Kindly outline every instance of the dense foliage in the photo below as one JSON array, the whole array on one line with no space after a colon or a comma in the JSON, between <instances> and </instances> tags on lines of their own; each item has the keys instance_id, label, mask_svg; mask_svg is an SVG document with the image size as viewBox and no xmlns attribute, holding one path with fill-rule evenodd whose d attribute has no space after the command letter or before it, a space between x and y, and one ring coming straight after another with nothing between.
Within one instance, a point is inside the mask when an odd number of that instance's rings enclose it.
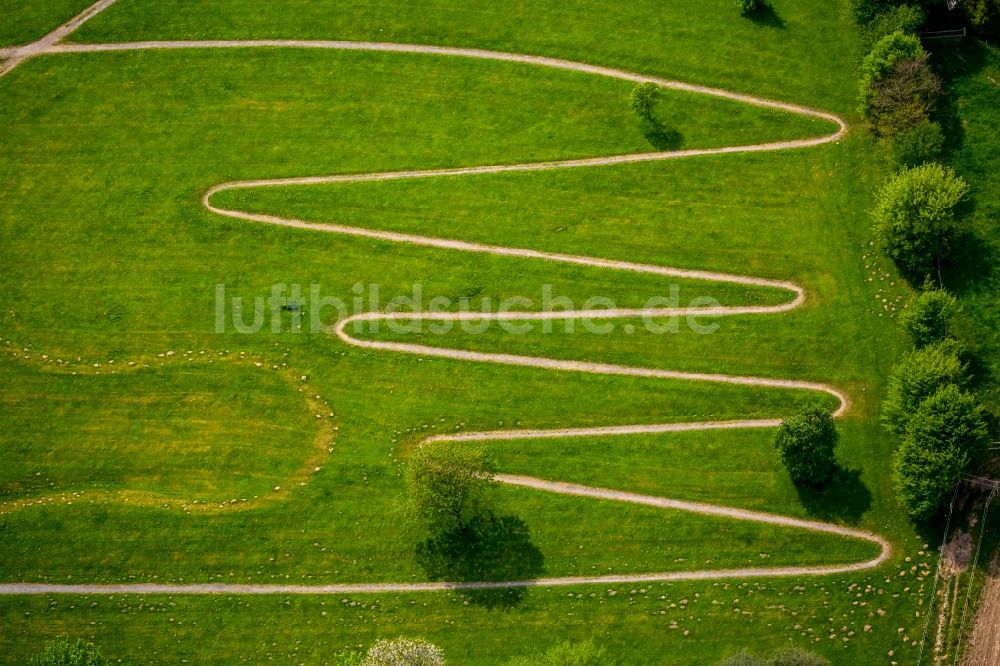
<instances>
[{"instance_id":1,"label":"dense foliage","mask_svg":"<svg viewBox=\"0 0 1000 666\"><path fill-rule=\"evenodd\" d=\"M373 644L360 666L444 666L445 660L442 651L436 646L422 639L410 639L402 637L394 640L380 640Z\"/></svg>"},{"instance_id":2,"label":"dense foliage","mask_svg":"<svg viewBox=\"0 0 1000 666\"><path fill-rule=\"evenodd\" d=\"M909 421L906 434L893 462L893 475L900 501L916 520L927 520L947 505L948 498L961 479L977 447L981 447L989 439L983 408L972 395L963 391L952 383L941 388L921 403Z\"/></svg>"},{"instance_id":3,"label":"dense foliage","mask_svg":"<svg viewBox=\"0 0 1000 666\"><path fill-rule=\"evenodd\" d=\"M642 120L649 121L653 120L653 112L655 104L659 94L659 87L655 84L651 82L643 82L635 85L631 92L630 99L631 106L636 115Z\"/></svg>"},{"instance_id":4,"label":"dense foliage","mask_svg":"<svg viewBox=\"0 0 1000 666\"><path fill-rule=\"evenodd\" d=\"M911 280L921 279L937 271L940 261L946 254L957 225L956 208L969 191L966 183L949 168L936 163L901 170L878 191L873 216L877 237L883 250Z\"/></svg>"},{"instance_id":5,"label":"dense foliage","mask_svg":"<svg viewBox=\"0 0 1000 666\"><path fill-rule=\"evenodd\" d=\"M929 345L905 355L892 371L888 383L887 395L882 405L882 420L888 430L901 435L905 433L910 417L914 414L921 402L933 395L939 388L949 384L961 386L967 382L967 367L959 356L960 346L952 340Z\"/></svg>"},{"instance_id":6,"label":"dense foliage","mask_svg":"<svg viewBox=\"0 0 1000 666\"><path fill-rule=\"evenodd\" d=\"M831 414L821 406L814 406L805 409L798 414L784 420L777 432L774 442L789 473L795 483L819 486L826 484L833 476L836 471L836 463L834 451L838 440L838 435Z\"/></svg>"},{"instance_id":7,"label":"dense foliage","mask_svg":"<svg viewBox=\"0 0 1000 666\"><path fill-rule=\"evenodd\" d=\"M456 529L462 530L475 518L487 515L490 511L490 491L494 483L492 464L483 449L452 442L441 442L420 447L413 453L406 470L405 479L408 491L405 508L410 516L433 533L441 533Z\"/></svg>"},{"instance_id":8,"label":"dense foliage","mask_svg":"<svg viewBox=\"0 0 1000 666\"><path fill-rule=\"evenodd\" d=\"M942 289L926 289L912 297L906 309L900 314L899 322L918 348L946 340L949 336L950 321L957 309L957 302L954 296Z\"/></svg>"},{"instance_id":9,"label":"dense foliage","mask_svg":"<svg viewBox=\"0 0 1000 666\"><path fill-rule=\"evenodd\" d=\"M73 641L65 638L61 638L50 642L45 647L43 652L33 658L28 662L28 666L106 666L110 663L101 654L100 650L92 643L86 643L81 640Z\"/></svg>"},{"instance_id":10,"label":"dense foliage","mask_svg":"<svg viewBox=\"0 0 1000 666\"><path fill-rule=\"evenodd\" d=\"M579 643L566 642L558 644L543 653L534 655L516 658L508 662L506 666L614 666L614 661L607 657L603 648L597 647L591 641Z\"/></svg>"}]
</instances>

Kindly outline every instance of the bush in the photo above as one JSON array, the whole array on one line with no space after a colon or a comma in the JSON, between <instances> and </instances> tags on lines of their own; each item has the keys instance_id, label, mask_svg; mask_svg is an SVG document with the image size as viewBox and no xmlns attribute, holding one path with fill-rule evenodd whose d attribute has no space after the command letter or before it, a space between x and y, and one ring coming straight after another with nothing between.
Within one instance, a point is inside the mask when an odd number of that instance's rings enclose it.
<instances>
[{"instance_id":1,"label":"bush","mask_svg":"<svg viewBox=\"0 0 1000 666\"><path fill-rule=\"evenodd\" d=\"M943 150L944 142L944 136L941 126L936 122L925 120L910 128L903 128L897 131L883 142L888 160L893 168L910 168L934 161L939 158Z\"/></svg>"},{"instance_id":2,"label":"bush","mask_svg":"<svg viewBox=\"0 0 1000 666\"><path fill-rule=\"evenodd\" d=\"M891 432L901 435L905 433L910 419L922 402L944 386L950 384L961 386L967 382L967 368L959 355L960 347L956 341L948 341L932 344L905 355L890 374L886 398L883 402L881 417L886 428Z\"/></svg>"},{"instance_id":3,"label":"bush","mask_svg":"<svg viewBox=\"0 0 1000 666\"><path fill-rule=\"evenodd\" d=\"M442 652L438 647L422 639L409 639L401 637L392 641L380 640L373 644L369 650L361 666L444 666L445 662Z\"/></svg>"},{"instance_id":4,"label":"bush","mask_svg":"<svg viewBox=\"0 0 1000 666\"><path fill-rule=\"evenodd\" d=\"M653 121L653 111L655 104L660 92L659 86L651 82L643 82L635 85L631 92L630 99L630 105L637 116L643 121Z\"/></svg>"},{"instance_id":5,"label":"bush","mask_svg":"<svg viewBox=\"0 0 1000 666\"><path fill-rule=\"evenodd\" d=\"M968 191L968 185L950 169L934 162L901 171L878 190L873 217L877 236L882 249L911 280L923 277L933 272L947 251L950 238L956 227L956 208Z\"/></svg>"},{"instance_id":6,"label":"bush","mask_svg":"<svg viewBox=\"0 0 1000 666\"><path fill-rule=\"evenodd\" d=\"M755 11L758 7L758 0L735 0L736 5L740 9L742 13L746 14Z\"/></svg>"},{"instance_id":7,"label":"bush","mask_svg":"<svg viewBox=\"0 0 1000 666\"><path fill-rule=\"evenodd\" d=\"M834 450L837 443L838 435L830 413L818 404L784 420L775 437L774 443L795 484L805 484L813 486L822 486L832 478L836 470Z\"/></svg>"},{"instance_id":8,"label":"bush","mask_svg":"<svg viewBox=\"0 0 1000 666\"><path fill-rule=\"evenodd\" d=\"M900 32L904 34L913 34L917 32L926 19L926 14L919 5L905 5L892 6L884 9L865 22L858 24L863 26L860 35L857 60L861 62L881 39L895 32Z\"/></svg>"},{"instance_id":9,"label":"bush","mask_svg":"<svg viewBox=\"0 0 1000 666\"><path fill-rule=\"evenodd\" d=\"M900 315L899 321L901 325L913 341L916 347L921 348L931 344L946 340L949 336L949 327L950 321L957 308L957 301L953 296L943 289L929 289L921 292L912 297L907 307Z\"/></svg>"},{"instance_id":10,"label":"bush","mask_svg":"<svg viewBox=\"0 0 1000 666\"><path fill-rule=\"evenodd\" d=\"M953 489L958 484L972 457L972 451L988 442L988 430L983 408L972 395L964 392L952 383L941 388L920 404L909 423L906 435L893 460L893 476L900 502L916 520L927 520L944 508Z\"/></svg>"},{"instance_id":11,"label":"bush","mask_svg":"<svg viewBox=\"0 0 1000 666\"><path fill-rule=\"evenodd\" d=\"M891 137L914 128L929 121L931 112L941 93L941 81L930 69L927 56L921 58L901 60L895 63L887 75L873 82L866 115L873 124L873 129L878 136Z\"/></svg>"},{"instance_id":12,"label":"bush","mask_svg":"<svg viewBox=\"0 0 1000 666\"><path fill-rule=\"evenodd\" d=\"M897 63L907 60L917 60L923 58L926 54L917 36L905 34L899 30L884 37L877 42L870 53L864 58L861 68L861 78L859 94L861 110L867 116L875 85L890 75Z\"/></svg>"},{"instance_id":13,"label":"bush","mask_svg":"<svg viewBox=\"0 0 1000 666\"><path fill-rule=\"evenodd\" d=\"M554 646L544 653L536 655L516 658L508 662L506 666L614 666L614 661L606 657L604 649L596 647L591 641L579 643L566 642Z\"/></svg>"},{"instance_id":14,"label":"bush","mask_svg":"<svg viewBox=\"0 0 1000 666\"><path fill-rule=\"evenodd\" d=\"M44 651L27 662L29 666L107 666L109 662L101 654L99 649L92 643L86 643L80 640L73 642L66 638L60 638L46 644Z\"/></svg>"},{"instance_id":15,"label":"bush","mask_svg":"<svg viewBox=\"0 0 1000 666\"><path fill-rule=\"evenodd\" d=\"M475 518L490 515L489 492L495 483L491 462L482 449L454 442L440 442L419 447L412 456L406 469L405 478L408 493L405 508L410 517L420 523L432 533L440 534L453 530L462 530Z\"/></svg>"},{"instance_id":16,"label":"bush","mask_svg":"<svg viewBox=\"0 0 1000 666\"><path fill-rule=\"evenodd\" d=\"M866 26L873 22L876 18L889 9L892 5L891 0L849 0L850 8L853 19L860 26Z\"/></svg>"}]
</instances>

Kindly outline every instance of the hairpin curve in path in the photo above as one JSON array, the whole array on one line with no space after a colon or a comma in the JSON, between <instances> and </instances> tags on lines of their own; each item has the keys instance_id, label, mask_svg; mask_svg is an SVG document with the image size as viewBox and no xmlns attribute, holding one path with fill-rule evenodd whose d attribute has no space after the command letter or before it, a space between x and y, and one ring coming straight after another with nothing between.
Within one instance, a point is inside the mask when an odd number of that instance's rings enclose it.
<instances>
[{"instance_id":1,"label":"hairpin curve in path","mask_svg":"<svg viewBox=\"0 0 1000 666\"><path fill-rule=\"evenodd\" d=\"M838 130L828 135L806 139L717 148L627 154L592 158L456 168L238 181L213 186L203 196L203 205L210 211L233 219L440 249L530 259L655 275L781 289L791 293L788 302L766 306L721 306L705 308L658 308L586 311L473 313L362 313L340 320L335 327L336 336L345 344L366 349L559 371L720 383L821 392L834 396L840 404L833 414L840 417L849 409L849 398L840 390L820 382L689 372L443 348L424 345L359 339L349 334L346 327L355 322L399 320L504 321L587 318L598 319L700 315L722 316L784 313L799 307L805 300L805 290L793 282L476 243L465 241L298 220L223 208L212 203L214 194L239 189L449 177L606 166L703 156L799 149L837 141L847 132L847 124L836 115L803 106L610 68L546 57L474 49L408 44L339 41L251 40L162 41L102 44L66 44L41 40L27 53L14 49L4 53L14 59L39 55L166 49L269 48L306 48L375 51L475 58L542 66L638 82L649 82L663 88L701 94L830 121ZM816 521L704 503L675 500L522 476L500 474L497 479L506 484L561 494L622 502L837 535L878 545L880 554L869 560L849 564L560 577L505 581L309 585L201 584L0 584L0 594L42 594L65 593L98 594L300 594L414 592L454 589L486 589L788 576L826 575L875 568L890 558L891 546L885 538L864 530ZM683 431L777 427L779 419L762 419L707 422L626 425L538 430L501 430L428 437L422 444L444 441L479 441L665 433Z\"/></svg>"}]
</instances>

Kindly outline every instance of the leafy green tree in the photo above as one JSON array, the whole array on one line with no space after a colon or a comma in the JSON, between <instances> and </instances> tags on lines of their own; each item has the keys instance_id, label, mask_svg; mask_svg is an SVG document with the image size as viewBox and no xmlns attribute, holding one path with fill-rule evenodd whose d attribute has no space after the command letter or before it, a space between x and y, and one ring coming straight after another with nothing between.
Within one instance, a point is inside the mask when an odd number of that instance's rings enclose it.
<instances>
[{"instance_id":1,"label":"leafy green tree","mask_svg":"<svg viewBox=\"0 0 1000 666\"><path fill-rule=\"evenodd\" d=\"M755 11L758 7L759 3L758 0L735 0L735 3L740 10L744 14L749 13Z\"/></svg>"},{"instance_id":2,"label":"leafy green tree","mask_svg":"<svg viewBox=\"0 0 1000 666\"><path fill-rule=\"evenodd\" d=\"M961 345L953 340L930 344L905 355L890 373L886 398L882 404L881 417L884 425L891 432L902 435L906 432L909 421L921 403L942 387L949 384L963 386L967 381L967 366L960 357Z\"/></svg>"},{"instance_id":3,"label":"leafy green tree","mask_svg":"<svg viewBox=\"0 0 1000 666\"><path fill-rule=\"evenodd\" d=\"M906 309L900 314L899 322L918 348L946 340L949 336L950 321L957 309L957 302L954 296L942 289L931 288L921 292L912 297Z\"/></svg>"},{"instance_id":4,"label":"leafy green tree","mask_svg":"<svg viewBox=\"0 0 1000 666\"><path fill-rule=\"evenodd\" d=\"M921 278L934 271L940 260L946 253L949 241L956 227L956 208L968 192L968 186L953 170L936 163L932 163L902 170L878 191L873 216L876 234L883 250L910 279Z\"/></svg>"},{"instance_id":5,"label":"leafy green tree","mask_svg":"<svg viewBox=\"0 0 1000 666\"><path fill-rule=\"evenodd\" d=\"M81 640L71 641L66 638L60 638L46 644L43 652L33 658L28 662L28 666L106 666L110 663L101 654L100 650L92 643L86 643Z\"/></svg>"},{"instance_id":6,"label":"leafy green tree","mask_svg":"<svg viewBox=\"0 0 1000 666\"><path fill-rule=\"evenodd\" d=\"M930 70L927 55L919 58L902 60L895 63L887 75L873 82L865 116L873 123L873 129L878 136L891 138L929 122L932 110L941 94L941 80Z\"/></svg>"},{"instance_id":7,"label":"leafy green tree","mask_svg":"<svg viewBox=\"0 0 1000 666\"><path fill-rule=\"evenodd\" d=\"M651 122L655 119L653 113L655 105L660 93L660 88L655 83L649 82L642 82L635 85L632 90L630 96L630 104L634 112L641 120Z\"/></svg>"},{"instance_id":8,"label":"leafy green tree","mask_svg":"<svg viewBox=\"0 0 1000 666\"><path fill-rule=\"evenodd\" d=\"M439 648L423 639L412 639L401 637L394 640L380 640L375 642L369 650L361 666L444 666L446 662L442 652Z\"/></svg>"},{"instance_id":9,"label":"leafy green tree","mask_svg":"<svg viewBox=\"0 0 1000 666\"><path fill-rule=\"evenodd\" d=\"M541 654L516 658L508 662L506 666L614 666L614 661L607 657L604 649L597 647L590 641L578 643L566 642L558 644Z\"/></svg>"},{"instance_id":10,"label":"leafy green tree","mask_svg":"<svg viewBox=\"0 0 1000 666\"><path fill-rule=\"evenodd\" d=\"M421 447L414 452L407 466L405 477L408 494L405 506L407 513L431 532L438 534L454 530L462 530L475 518L490 515L491 488L495 485L493 465L483 449L455 442L439 442Z\"/></svg>"},{"instance_id":11,"label":"leafy green tree","mask_svg":"<svg viewBox=\"0 0 1000 666\"><path fill-rule=\"evenodd\" d=\"M836 463L834 451L838 440L838 434L831 415L828 410L818 405L804 409L798 414L784 420L777 432L774 442L793 481L797 484L806 484L816 487L824 485L831 480L836 471Z\"/></svg>"},{"instance_id":12,"label":"leafy green tree","mask_svg":"<svg viewBox=\"0 0 1000 666\"><path fill-rule=\"evenodd\" d=\"M916 520L926 520L932 517L947 504L948 498L966 470L976 448L984 445L988 439L988 429L983 408L971 394L964 392L955 385L949 384L941 388L921 403L911 419L905 436L893 459L893 476L900 502Z\"/></svg>"},{"instance_id":13,"label":"leafy green tree","mask_svg":"<svg viewBox=\"0 0 1000 666\"><path fill-rule=\"evenodd\" d=\"M860 107L863 113L868 114L874 91L874 86L887 78L892 72L897 63L908 60L915 60L925 57L926 53L917 37L900 31L896 31L880 39L864 59L861 66L861 78L859 92Z\"/></svg>"}]
</instances>

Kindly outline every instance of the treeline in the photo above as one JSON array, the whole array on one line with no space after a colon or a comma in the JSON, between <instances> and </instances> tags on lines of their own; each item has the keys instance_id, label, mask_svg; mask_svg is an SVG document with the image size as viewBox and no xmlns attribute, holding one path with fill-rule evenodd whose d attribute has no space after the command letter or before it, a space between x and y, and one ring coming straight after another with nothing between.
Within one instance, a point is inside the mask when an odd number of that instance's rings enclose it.
<instances>
[{"instance_id":1,"label":"treeline","mask_svg":"<svg viewBox=\"0 0 1000 666\"><path fill-rule=\"evenodd\" d=\"M930 10L944 2L892 3L881 0L853 0L853 10L863 34L858 103L883 153L890 161L895 173L878 189L872 214L875 235L882 252L895 263L904 277L918 290L899 319L914 345L892 371L881 415L885 428L901 438L891 464L899 501L916 521L929 520L946 508L957 486L979 458L989 439L989 424L985 408L973 393L968 353L955 329L956 299L943 288L955 236L964 232L963 205L970 193L966 182L940 161L946 138L937 118L943 87L917 34ZM963 0L954 11L964 11L972 27L995 36L1000 8L1000 0Z\"/></svg>"}]
</instances>

